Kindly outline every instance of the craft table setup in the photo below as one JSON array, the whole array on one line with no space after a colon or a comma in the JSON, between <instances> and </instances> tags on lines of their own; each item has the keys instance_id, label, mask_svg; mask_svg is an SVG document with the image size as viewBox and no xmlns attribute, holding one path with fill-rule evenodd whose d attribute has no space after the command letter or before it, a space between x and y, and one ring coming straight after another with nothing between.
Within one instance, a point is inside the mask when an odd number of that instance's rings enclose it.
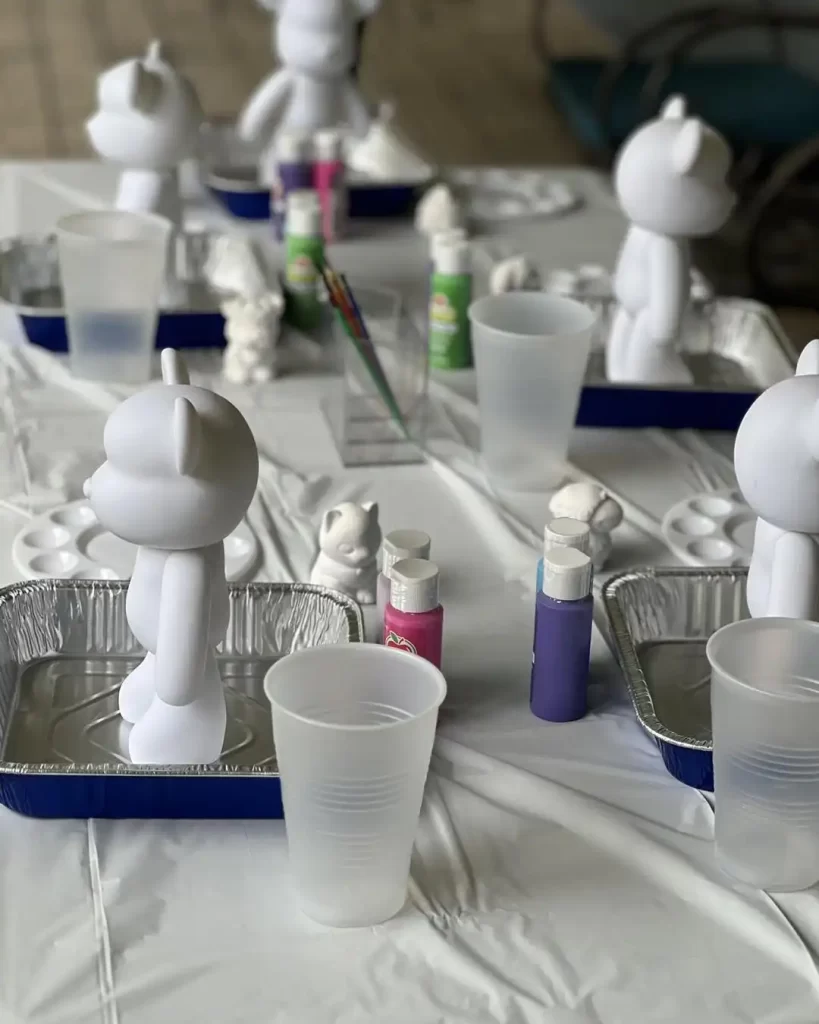
<instances>
[{"instance_id":1,"label":"craft table setup","mask_svg":"<svg viewBox=\"0 0 819 1024\"><path fill-rule=\"evenodd\" d=\"M8 294L0 323L0 586L38 580L17 592L36 608L60 606L44 579L55 574L81 580L52 633L22 616L16 625L20 659L42 664L15 708L0 703L0 793L0 867L0 1008L11 1021L143 1024L155 1021L468 1022L773 1022L805 1024L819 1019L819 915L813 890L772 894L732 880L717 864L708 744L680 750L655 742L649 706L635 708L613 650L641 624L662 672L664 630L682 626L704 641L738 602L732 568L750 558L749 512L737 494L732 431L691 429L671 398L668 424L645 404L628 412L627 427L601 426L601 419L627 407L594 369L586 381L579 423L555 486L525 493L497 488L481 461L473 370L431 370L424 457L397 464L344 464L328 412L339 382L304 337L284 345L279 375L239 385L223 375L221 351L185 345L187 366L162 353L162 385L145 390L73 376L65 355L30 344ZM235 654L220 788L199 786L186 811L175 814L191 757L178 775L146 775L127 791L109 787L104 775L20 772L14 754L40 742L41 759L125 765L115 685L117 665L139 661L116 579L130 572L134 553L94 519L116 439L112 413L153 394L148 433L160 439L164 388L211 388L217 408L236 406L250 427L259 454L257 487L241 523L224 521L225 576L246 583L300 584L311 579L329 510L353 502L389 531L409 528L430 535L445 612L443 670L446 682L403 909L382 924L339 930L303 914L293 888L278 782L264 772L272 755L270 711L248 658L268 665L282 637L234 625L255 600L272 608L293 647L317 643L316 621L333 621L337 639L360 639L355 601L325 595L322 615L298 621L299 598L235 590L228 655ZM565 480L602 485L623 510L603 571L597 572L587 715L576 721L546 722L530 711L533 611L544 524L559 512L550 501ZM479 290L496 262L524 252L545 280L562 272L565 293L614 266L627 225L607 179L586 169L466 170L451 173L477 196L522 178L569 198L563 208L535 216L480 216L472 241ZM0 165L0 235L7 240L48 236L65 215L114 205L119 171L99 161ZM429 304L430 245L405 218L358 219L327 251L363 300L367 287L400 294L412 334L423 332ZM756 304L716 299L727 363L761 375L757 389L791 378L796 358L771 315ZM193 170L183 182L184 231L219 233L254 242L269 272L283 269L271 222L233 219ZM97 666L54 686L52 651L80 626L85 631L72 653ZM753 395L725 378L743 407L703 403L706 426L727 408L736 428ZM687 565L695 582L655 583L651 568ZM374 604L362 608L366 639L382 635ZM665 619L672 598L684 605L685 624ZM705 773L688 786L672 776L677 769ZM703 672L681 683L702 695ZM93 587L107 594L102 610L94 604ZM585 267L566 288L565 271Z\"/></svg>"}]
</instances>

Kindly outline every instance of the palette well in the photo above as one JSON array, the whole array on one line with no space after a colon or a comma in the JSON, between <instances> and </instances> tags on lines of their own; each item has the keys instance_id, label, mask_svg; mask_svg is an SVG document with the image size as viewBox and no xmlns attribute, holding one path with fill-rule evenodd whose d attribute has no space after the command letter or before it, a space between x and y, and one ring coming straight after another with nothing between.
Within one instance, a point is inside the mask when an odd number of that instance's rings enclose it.
<instances>
[{"instance_id":1,"label":"palette well","mask_svg":"<svg viewBox=\"0 0 819 1024\"><path fill-rule=\"evenodd\" d=\"M12 545L12 557L16 568L25 579L44 579L48 578L99 580L129 579L132 574L137 548L117 537L100 524L88 502L82 499L51 510L32 519L17 535ZM259 557L259 546L253 530L244 521L224 540L226 578L233 583L248 577Z\"/></svg>"}]
</instances>

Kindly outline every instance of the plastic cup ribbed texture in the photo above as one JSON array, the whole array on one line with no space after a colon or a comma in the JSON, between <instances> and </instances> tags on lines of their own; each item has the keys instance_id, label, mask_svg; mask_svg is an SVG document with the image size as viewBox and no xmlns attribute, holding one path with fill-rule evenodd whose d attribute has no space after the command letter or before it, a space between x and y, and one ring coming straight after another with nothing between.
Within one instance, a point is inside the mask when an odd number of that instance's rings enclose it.
<instances>
[{"instance_id":1,"label":"plastic cup ribbed texture","mask_svg":"<svg viewBox=\"0 0 819 1024\"><path fill-rule=\"evenodd\" d=\"M296 652L276 663L267 674L264 688L272 707L274 743L280 773L291 869L303 911L316 921L338 927L374 925L395 915L405 903L411 855L435 733L438 710L447 690L442 673L425 659L400 650L369 644L327 645Z\"/></svg>"},{"instance_id":2,"label":"plastic cup ribbed texture","mask_svg":"<svg viewBox=\"0 0 819 1024\"><path fill-rule=\"evenodd\" d=\"M520 491L541 490L560 481L575 418L597 316L585 305L568 298L543 293L518 291L480 298L470 306L473 353L476 371L483 465L490 479L502 488Z\"/></svg>"},{"instance_id":3,"label":"plastic cup ribbed texture","mask_svg":"<svg viewBox=\"0 0 819 1024\"><path fill-rule=\"evenodd\" d=\"M706 645L710 665L716 817L715 834L718 861L723 869L739 880L770 892L806 889L819 881L819 624L790 619L764 618L733 623L715 632Z\"/></svg>"}]
</instances>

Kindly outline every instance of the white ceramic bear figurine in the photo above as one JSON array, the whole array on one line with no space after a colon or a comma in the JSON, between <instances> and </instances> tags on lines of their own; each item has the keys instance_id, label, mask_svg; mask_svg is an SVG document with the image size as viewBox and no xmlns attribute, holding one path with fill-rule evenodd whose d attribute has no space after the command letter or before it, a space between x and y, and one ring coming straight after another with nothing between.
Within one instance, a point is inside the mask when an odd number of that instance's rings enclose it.
<instances>
[{"instance_id":1,"label":"white ceramic bear figurine","mask_svg":"<svg viewBox=\"0 0 819 1024\"><path fill-rule=\"evenodd\" d=\"M163 383L150 386L123 401L107 420L103 439L107 460L86 483L85 492L100 523L114 534L139 547L127 596L126 613L131 632L148 652L142 662L123 682L118 703L123 720L134 723L129 738L129 753L133 763L209 763L221 756L226 724L225 697L213 649L225 636L229 613L223 541L239 524L254 494L258 475L258 454L251 431L236 407L208 389L191 385L182 360L174 350L162 351Z\"/></svg>"},{"instance_id":2,"label":"white ceramic bear figurine","mask_svg":"<svg viewBox=\"0 0 819 1024\"><path fill-rule=\"evenodd\" d=\"M679 336L690 295L690 268L689 239L707 236L719 230L727 220L737 199L725 180L731 165L731 150L722 136L696 118L687 117L684 98L676 96L668 101L659 117L636 130L619 151L614 173L615 188L620 205L630 224L618 258L614 278L614 295L618 303L606 349L606 374L612 382L671 384L691 384L692 378L678 351Z\"/></svg>"},{"instance_id":3,"label":"white ceramic bear figurine","mask_svg":"<svg viewBox=\"0 0 819 1024\"><path fill-rule=\"evenodd\" d=\"M737 482L745 500L758 515L747 584L747 604L753 617L775 616L815 620L819 617L819 340L813 340L802 353L794 377L773 385L757 398L742 420L735 443L734 459Z\"/></svg>"},{"instance_id":4,"label":"white ceramic bear figurine","mask_svg":"<svg viewBox=\"0 0 819 1024\"><path fill-rule=\"evenodd\" d=\"M223 359L223 376L231 382L238 384L258 383L271 380L276 374L276 344L279 336L284 303L283 297L279 293L268 292L254 297L238 295L225 300L220 307L225 319L225 336L227 343Z\"/></svg>"},{"instance_id":5,"label":"white ceramic bear figurine","mask_svg":"<svg viewBox=\"0 0 819 1024\"><path fill-rule=\"evenodd\" d=\"M347 124L355 137L364 138L370 126L371 115L351 75L355 57L355 28L358 20L375 10L380 0L275 0L265 5L277 12L275 43L280 65L253 93L240 116L238 126L240 138L267 150L261 167L270 165L269 155L278 129L310 134Z\"/></svg>"},{"instance_id":6,"label":"white ceramic bear figurine","mask_svg":"<svg viewBox=\"0 0 819 1024\"><path fill-rule=\"evenodd\" d=\"M318 537L320 550L311 572L310 582L343 592L364 605L375 604L378 569L376 559L381 540L381 532L378 520L378 507L376 503L366 502L360 505L352 502L345 502L325 512Z\"/></svg>"},{"instance_id":7,"label":"white ceramic bear figurine","mask_svg":"<svg viewBox=\"0 0 819 1024\"><path fill-rule=\"evenodd\" d=\"M97 88L98 111L85 124L89 140L100 156L122 167L115 203L116 208L136 212L155 212L170 220L174 228L171 238L172 254L182 217L179 181L179 164L197 154L202 113L194 87L169 62L157 40L150 44L144 57L124 61L99 76ZM175 275L175 260L169 259L167 301L178 295L179 288Z\"/></svg>"}]
</instances>

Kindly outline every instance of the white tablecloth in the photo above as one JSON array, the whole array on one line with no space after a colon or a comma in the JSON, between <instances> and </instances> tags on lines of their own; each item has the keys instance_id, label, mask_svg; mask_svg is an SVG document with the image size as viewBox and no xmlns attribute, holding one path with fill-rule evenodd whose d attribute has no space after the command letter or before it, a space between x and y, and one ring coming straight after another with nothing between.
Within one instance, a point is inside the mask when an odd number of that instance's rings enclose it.
<instances>
[{"instance_id":1,"label":"white tablecloth","mask_svg":"<svg viewBox=\"0 0 819 1024\"><path fill-rule=\"evenodd\" d=\"M305 578L315 551L314 533L323 507L346 497L379 501L383 529L413 526L431 533L446 608L445 671L449 684L413 861L409 903L399 917L377 928L332 931L304 919L293 902L282 822L38 821L0 809L0 1022L11 1024L99 1024L323 1022L625 1024L656 1022L814 1024L819 1018L819 914L815 892L772 897L729 882L714 865L712 808L704 796L675 782L636 722L610 654L599 633L594 636L590 715L579 723L548 726L528 711L535 561L548 496L513 502L489 494L469 452L451 436L435 444L438 459L414 467L344 470L319 409L324 380L287 377L249 393L223 386L248 417L264 454L259 489L248 516L265 549L259 579ZM2 348L2 362L14 385L13 418L28 444L26 465L43 502L78 496L81 480L100 458L102 424L117 395L92 385L75 385L55 359L33 350ZM617 533L613 567L672 560L650 528L668 505L725 471L724 461L697 436L577 431L574 462L630 499L630 520ZM555 265L611 261L620 227L616 213L592 175L573 179L589 189L586 209L559 220L517 226L507 234ZM344 243L336 262L411 290L424 287L411 256L387 262L400 247L382 240ZM12 177L58 182L60 196L81 206L85 187L106 201L105 171L84 178L73 164L14 170ZM23 518L4 508L0 512L0 583L15 580L8 547ZM447 410L437 421L469 423L475 415L437 379L435 397ZM19 465L5 465L7 487Z\"/></svg>"}]
</instances>

